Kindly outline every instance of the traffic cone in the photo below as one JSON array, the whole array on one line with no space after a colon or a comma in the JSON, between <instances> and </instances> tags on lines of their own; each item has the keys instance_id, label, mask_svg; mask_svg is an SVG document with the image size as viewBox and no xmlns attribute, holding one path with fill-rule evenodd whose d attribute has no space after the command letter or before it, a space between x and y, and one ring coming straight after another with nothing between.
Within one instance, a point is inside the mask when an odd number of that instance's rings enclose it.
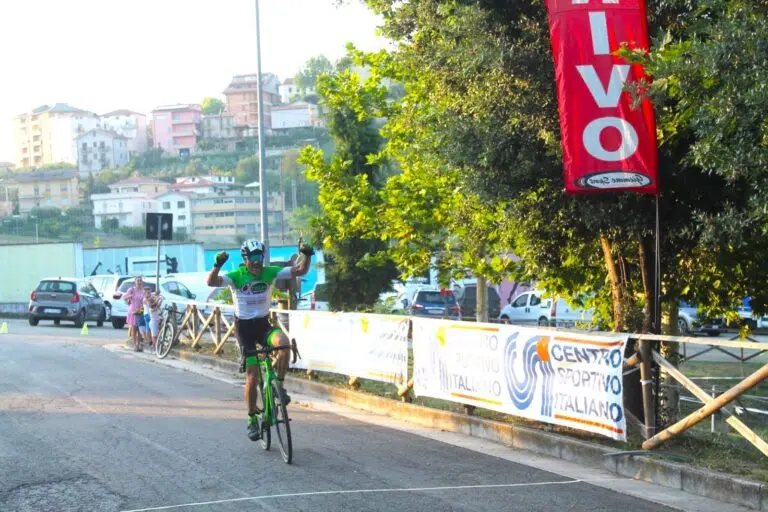
<instances>
[{"instance_id":1,"label":"traffic cone","mask_svg":"<svg viewBox=\"0 0 768 512\"><path fill-rule=\"evenodd\" d=\"M88 325L86 324L84 324L82 329L81 331L81 335L86 336L88 335Z\"/></svg>"},{"instance_id":2,"label":"traffic cone","mask_svg":"<svg viewBox=\"0 0 768 512\"><path fill-rule=\"evenodd\" d=\"M7 322L3 322L1 326L0 327L0 334L7 334L8 332L8 327Z\"/></svg>"}]
</instances>

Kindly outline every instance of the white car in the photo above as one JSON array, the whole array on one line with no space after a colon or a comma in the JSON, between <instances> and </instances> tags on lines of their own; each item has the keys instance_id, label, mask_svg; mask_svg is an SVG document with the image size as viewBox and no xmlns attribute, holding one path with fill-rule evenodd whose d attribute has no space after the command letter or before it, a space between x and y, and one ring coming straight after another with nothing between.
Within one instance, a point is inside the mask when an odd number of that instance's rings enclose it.
<instances>
[{"instance_id":1,"label":"white car","mask_svg":"<svg viewBox=\"0 0 768 512\"><path fill-rule=\"evenodd\" d=\"M180 282L172 275L160 277L161 292L165 299L164 307L176 302L174 299L181 301L177 305L178 309L184 310L186 306L184 302L197 298L185 285ZM117 329L123 328L126 322L128 309L128 305L122 297L129 289L135 285L135 277L129 277L123 281L119 288L112 296L112 326ZM151 276L144 276L145 286L154 292L156 289L156 279Z\"/></svg>"},{"instance_id":2,"label":"white car","mask_svg":"<svg viewBox=\"0 0 768 512\"><path fill-rule=\"evenodd\" d=\"M542 296L544 292L539 290L523 292L517 296L501 310L499 317L502 321L514 324L550 326L551 308L552 301L548 298L543 299Z\"/></svg>"},{"instance_id":3,"label":"white car","mask_svg":"<svg viewBox=\"0 0 768 512\"><path fill-rule=\"evenodd\" d=\"M546 293L542 290L532 290L520 294L501 310L499 319L509 323L572 328L580 324L587 324L592 323L593 310L570 306L566 300L562 298L555 300L542 296Z\"/></svg>"}]
</instances>

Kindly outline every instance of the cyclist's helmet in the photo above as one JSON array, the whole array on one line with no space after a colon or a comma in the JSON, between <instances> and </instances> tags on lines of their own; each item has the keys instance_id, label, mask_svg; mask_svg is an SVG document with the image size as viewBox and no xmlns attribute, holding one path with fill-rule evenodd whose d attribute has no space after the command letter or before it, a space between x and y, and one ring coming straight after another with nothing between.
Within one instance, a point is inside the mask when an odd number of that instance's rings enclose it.
<instances>
[{"instance_id":1,"label":"cyclist's helmet","mask_svg":"<svg viewBox=\"0 0 768 512\"><path fill-rule=\"evenodd\" d=\"M265 251L265 245L260 241L256 239L248 239L243 242L241 249L241 254L244 259L251 255L258 254L264 255Z\"/></svg>"}]
</instances>

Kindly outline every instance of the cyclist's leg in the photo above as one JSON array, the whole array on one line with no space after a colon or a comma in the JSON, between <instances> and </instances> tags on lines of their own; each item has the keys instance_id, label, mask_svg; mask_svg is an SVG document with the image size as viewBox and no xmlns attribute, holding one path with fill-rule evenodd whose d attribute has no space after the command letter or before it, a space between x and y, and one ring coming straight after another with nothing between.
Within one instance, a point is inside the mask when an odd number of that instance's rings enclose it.
<instances>
[{"instance_id":1,"label":"cyclist's leg","mask_svg":"<svg viewBox=\"0 0 768 512\"><path fill-rule=\"evenodd\" d=\"M289 367L290 359L290 350L280 350L275 352L275 370L278 378L282 381ZM278 328L272 328L267 337L267 342L269 345L274 347L279 346L289 348L290 346L290 342L288 338L282 330Z\"/></svg>"},{"instance_id":2,"label":"cyclist's leg","mask_svg":"<svg viewBox=\"0 0 768 512\"><path fill-rule=\"evenodd\" d=\"M246 320L236 319L237 325L238 340L242 353L245 357L246 370L245 399L248 410L249 421L248 422L248 435L250 439L254 441L260 439L260 429L255 415L258 411L258 396L259 370L258 361L256 353L256 342L259 336L259 323L256 319Z\"/></svg>"},{"instance_id":3,"label":"cyclist's leg","mask_svg":"<svg viewBox=\"0 0 768 512\"><path fill-rule=\"evenodd\" d=\"M288 405L292 400L284 388L284 378L289 366L290 358L290 350L280 350L275 352L276 355L274 365L277 376L277 382L280 393L281 404ZM271 346L289 347L290 343L286 335L278 328L270 328L266 336L267 343Z\"/></svg>"}]
</instances>

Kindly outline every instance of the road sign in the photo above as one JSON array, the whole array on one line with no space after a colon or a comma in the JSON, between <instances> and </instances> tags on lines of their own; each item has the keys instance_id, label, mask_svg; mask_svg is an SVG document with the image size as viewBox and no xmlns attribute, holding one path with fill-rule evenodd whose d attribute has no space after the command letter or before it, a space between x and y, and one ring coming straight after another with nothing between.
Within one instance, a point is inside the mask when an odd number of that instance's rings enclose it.
<instances>
[{"instance_id":1,"label":"road sign","mask_svg":"<svg viewBox=\"0 0 768 512\"><path fill-rule=\"evenodd\" d=\"M161 240L168 241L172 240L173 226L173 215L169 213L146 213L146 239L153 240Z\"/></svg>"}]
</instances>

